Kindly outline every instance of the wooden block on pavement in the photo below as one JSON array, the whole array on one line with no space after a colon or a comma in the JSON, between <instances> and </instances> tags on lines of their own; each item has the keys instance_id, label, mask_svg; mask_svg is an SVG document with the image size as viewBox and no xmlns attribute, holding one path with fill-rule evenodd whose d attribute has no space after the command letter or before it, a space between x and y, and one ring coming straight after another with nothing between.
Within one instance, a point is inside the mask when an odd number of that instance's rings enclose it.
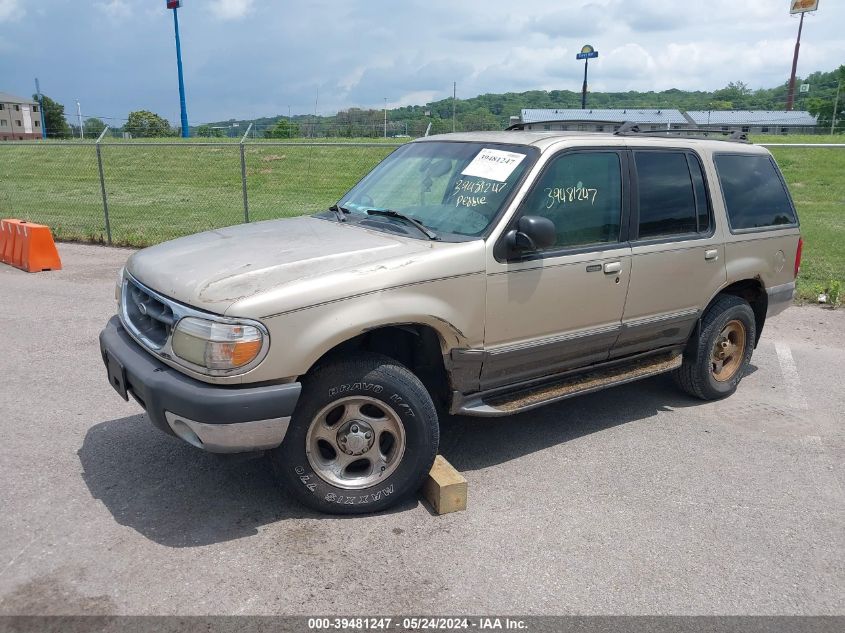
<instances>
[{"instance_id":1,"label":"wooden block on pavement","mask_svg":"<svg viewBox=\"0 0 845 633\"><path fill-rule=\"evenodd\" d=\"M452 512L465 510L467 505L467 481L442 455L437 455L433 465L423 485L423 494L437 514L444 514Z\"/></svg>"}]
</instances>

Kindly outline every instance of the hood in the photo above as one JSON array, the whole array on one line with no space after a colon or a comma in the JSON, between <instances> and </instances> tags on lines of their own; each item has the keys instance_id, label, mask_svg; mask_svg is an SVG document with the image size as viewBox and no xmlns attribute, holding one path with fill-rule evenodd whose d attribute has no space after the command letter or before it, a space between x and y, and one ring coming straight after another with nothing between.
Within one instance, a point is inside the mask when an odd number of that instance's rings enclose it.
<instances>
[{"instance_id":1,"label":"hood","mask_svg":"<svg viewBox=\"0 0 845 633\"><path fill-rule=\"evenodd\" d=\"M381 232L346 223L309 217L297 217L228 227L166 242L137 252L127 261L127 270L145 285L175 300L210 312L255 318L349 296L384 286L439 276L432 270L392 275L393 279L374 279L378 272L401 269L418 260L422 254L467 245L429 242ZM475 272L483 267L483 258L478 258L473 265Z\"/></svg>"}]
</instances>

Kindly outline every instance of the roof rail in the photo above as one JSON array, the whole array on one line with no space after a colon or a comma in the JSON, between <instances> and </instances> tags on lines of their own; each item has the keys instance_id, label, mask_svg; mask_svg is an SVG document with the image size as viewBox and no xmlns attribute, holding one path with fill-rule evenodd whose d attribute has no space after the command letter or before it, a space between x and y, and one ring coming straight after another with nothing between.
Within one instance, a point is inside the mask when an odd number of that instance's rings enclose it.
<instances>
[{"instance_id":1,"label":"roof rail","mask_svg":"<svg viewBox=\"0 0 845 633\"><path fill-rule=\"evenodd\" d=\"M613 133L616 135L635 134L639 134L641 131L638 125L628 121L626 121Z\"/></svg>"},{"instance_id":2,"label":"roof rail","mask_svg":"<svg viewBox=\"0 0 845 633\"><path fill-rule=\"evenodd\" d=\"M750 143L747 134L739 131L717 130L706 128L679 128L669 129L669 128L654 130L642 131L639 126L630 122L626 122L613 134L621 136L638 136L659 137L674 136L682 138L709 138L712 136L720 137L713 140L721 140L745 143Z\"/></svg>"}]
</instances>

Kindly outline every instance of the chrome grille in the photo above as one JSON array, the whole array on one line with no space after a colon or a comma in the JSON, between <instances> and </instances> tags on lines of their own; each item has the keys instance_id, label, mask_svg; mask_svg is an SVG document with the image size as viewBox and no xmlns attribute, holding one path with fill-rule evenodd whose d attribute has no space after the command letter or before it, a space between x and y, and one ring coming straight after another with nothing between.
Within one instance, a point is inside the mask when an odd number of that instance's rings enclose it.
<instances>
[{"instance_id":1,"label":"chrome grille","mask_svg":"<svg viewBox=\"0 0 845 633\"><path fill-rule=\"evenodd\" d=\"M123 291L123 314L128 326L149 345L157 349L163 347L170 337L175 320L173 311L171 307L135 283L133 279L129 278L125 280Z\"/></svg>"}]
</instances>

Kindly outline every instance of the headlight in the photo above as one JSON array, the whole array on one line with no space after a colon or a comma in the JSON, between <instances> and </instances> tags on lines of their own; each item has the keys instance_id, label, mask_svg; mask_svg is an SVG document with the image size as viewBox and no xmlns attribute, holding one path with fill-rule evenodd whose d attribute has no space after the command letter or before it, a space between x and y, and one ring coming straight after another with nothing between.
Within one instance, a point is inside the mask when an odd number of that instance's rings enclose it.
<instances>
[{"instance_id":1,"label":"headlight","mask_svg":"<svg viewBox=\"0 0 845 633\"><path fill-rule=\"evenodd\" d=\"M245 324L233 324L216 322L194 317L186 317L179 320L173 334L171 344L173 352L181 359L210 370L228 370L246 366L255 360L261 352L264 342L264 334L256 327Z\"/></svg>"},{"instance_id":2,"label":"headlight","mask_svg":"<svg viewBox=\"0 0 845 633\"><path fill-rule=\"evenodd\" d=\"M125 267L121 267L118 273L116 281L115 290L115 299L119 309L121 301L122 290L124 279L124 275Z\"/></svg>"}]
</instances>

